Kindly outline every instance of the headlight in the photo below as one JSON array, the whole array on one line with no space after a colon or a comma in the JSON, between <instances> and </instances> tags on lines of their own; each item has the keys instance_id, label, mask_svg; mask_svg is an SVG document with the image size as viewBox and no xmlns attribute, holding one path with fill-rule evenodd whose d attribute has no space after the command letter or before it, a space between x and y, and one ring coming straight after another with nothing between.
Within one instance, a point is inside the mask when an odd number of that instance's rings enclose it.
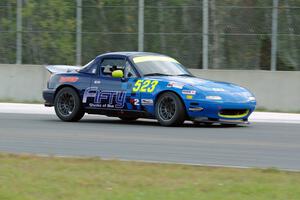
<instances>
[{"instance_id":1,"label":"headlight","mask_svg":"<svg viewBox=\"0 0 300 200\"><path fill-rule=\"evenodd\" d=\"M206 99L211 100L221 100L223 99L219 96L206 96Z\"/></svg>"},{"instance_id":2,"label":"headlight","mask_svg":"<svg viewBox=\"0 0 300 200\"><path fill-rule=\"evenodd\" d=\"M251 96L247 99L250 101L255 101L256 100L255 97Z\"/></svg>"}]
</instances>

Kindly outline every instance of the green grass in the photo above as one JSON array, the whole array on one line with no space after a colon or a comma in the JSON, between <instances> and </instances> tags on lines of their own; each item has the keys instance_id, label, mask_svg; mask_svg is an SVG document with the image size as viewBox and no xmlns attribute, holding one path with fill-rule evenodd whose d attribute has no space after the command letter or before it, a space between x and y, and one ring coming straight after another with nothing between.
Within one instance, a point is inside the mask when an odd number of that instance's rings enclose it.
<instances>
[{"instance_id":1,"label":"green grass","mask_svg":"<svg viewBox=\"0 0 300 200\"><path fill-rule=\"evenodd\" d=\"M103 199L112 200L116 199L121 200L133 199L140 200L166 200L170 199L179 200L200 200L204 199L211 200L259 200L263 199L278 200L300 200L300 173L280 171L275 169L242 169L188 166L182 165L138 163L134 162L106 161L96 158L80 159L68 158L39 157L26 155L18 156L14 155L0 154L0 200L58 200L62 199L69 200L88 200L92 199L99 200Z\"/></svg>"}]
</instances>

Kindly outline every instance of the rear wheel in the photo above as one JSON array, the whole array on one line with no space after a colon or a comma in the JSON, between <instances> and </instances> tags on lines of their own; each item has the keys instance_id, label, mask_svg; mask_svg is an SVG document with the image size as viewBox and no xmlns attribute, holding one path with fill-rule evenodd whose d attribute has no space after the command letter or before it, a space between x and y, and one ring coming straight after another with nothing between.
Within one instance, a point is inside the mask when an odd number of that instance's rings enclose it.
<instances>
[{"instance_id":1,"label":"rear wheel","mask_svg":"<svg viewBox=\"0 0 300 200\"><path fill-rule=\"evenodd\" d=\"M61 120L66 121L79 121L84 115L85 114L82 108L81 101L75 89L69 87L65 87L60 90L59 91L55 97L54 104L56 114Z\"/></svg>"},{"instance_id":2,"label":"rear wheel","mask_svg":"<svg viewBox=\"0 0 300 200\"><path fill-rule=\"evenodd\" d=\"M180 98L175 94L171 92L166 92L159 96L155 106L155 111L156 117L160 124L164 126L176 126L180 125L185 121L186 117L186 115L185 108Z\"/></svg>"}]
</instances>

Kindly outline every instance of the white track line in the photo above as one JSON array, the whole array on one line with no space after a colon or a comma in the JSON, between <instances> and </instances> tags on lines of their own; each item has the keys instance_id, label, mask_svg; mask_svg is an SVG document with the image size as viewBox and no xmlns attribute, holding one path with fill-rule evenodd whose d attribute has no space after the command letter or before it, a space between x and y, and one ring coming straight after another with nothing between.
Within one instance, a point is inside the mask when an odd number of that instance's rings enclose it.
<instances>
[{"instance_id":1,"label":"white track line","mask_svg":"<svg viewBox=\"0 0 300 200\"><path fill-rule=\"evenodd\" d=\"M26 114L44 114L48 115L50 114L54 115L55 113L53 107L45 107L44 105L40 104L31 104L11 103L0 103L0 113L5 113ZM285 113L265 112L255 112L250 116L249 121L251 122L255 122L274 123L287 123L300 124L300 114Z\"/></svg>"},{"instance_id":2,"label":"white track line","mask_svg":"<svg viewBox=\"0 0 300 200\"><path fill-rule=\"evenodd\" d=\"M55 114L53 107L45 107L44 105L40 104L31 104L13 103L0 103L0 113L6 113L25 114L44 114L48 115L51 114Z\"/></svg>"},{"instance_id":3,"label":"white track line","mask_svg":"<svg viewBox=\"0 0 300 200\"><path fill-rule=\"evenodd\" d=\"M253 112L253 114L249 117L249 121L252 122L258 122L275 123L287 123L300 124L300 114L288 113L284 113L266 112Z\"/></svg>"}]
</instances>

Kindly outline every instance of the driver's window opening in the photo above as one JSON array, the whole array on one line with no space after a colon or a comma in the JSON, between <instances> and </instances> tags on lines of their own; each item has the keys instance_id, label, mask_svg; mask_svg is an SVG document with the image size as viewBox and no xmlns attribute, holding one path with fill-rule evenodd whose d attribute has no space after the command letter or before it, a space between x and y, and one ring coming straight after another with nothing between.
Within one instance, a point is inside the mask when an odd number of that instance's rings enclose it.
<instances>
[{"instance_id":1,"label":"driver's window opening","mask_svg":"<svg viewBox=\"0 0 300 200\"><path fill-rule=\"evenodd\" d=\"M126 61L123 59L104 59L102 63L100 68L101 70L102 76L108 77L112 77L112 75L113 71L120 70L124 73L124 77L127 78L132 78L136 77L136 74L133 68L128 61Z\"/></svg>"},{"instance_id":2,"label":"driver's window opening","mask_svg":"<svg viewBox=\"0 0 300 200\"><path fill-rule=\"evenodd\" d=\"M125 64L125 60L123 59L104 59L102 63L100 68L101 70L102 76L111 77L112 77L112 72L116 70L122 70L124 73Z\"/></svg>"}]
</instances>

